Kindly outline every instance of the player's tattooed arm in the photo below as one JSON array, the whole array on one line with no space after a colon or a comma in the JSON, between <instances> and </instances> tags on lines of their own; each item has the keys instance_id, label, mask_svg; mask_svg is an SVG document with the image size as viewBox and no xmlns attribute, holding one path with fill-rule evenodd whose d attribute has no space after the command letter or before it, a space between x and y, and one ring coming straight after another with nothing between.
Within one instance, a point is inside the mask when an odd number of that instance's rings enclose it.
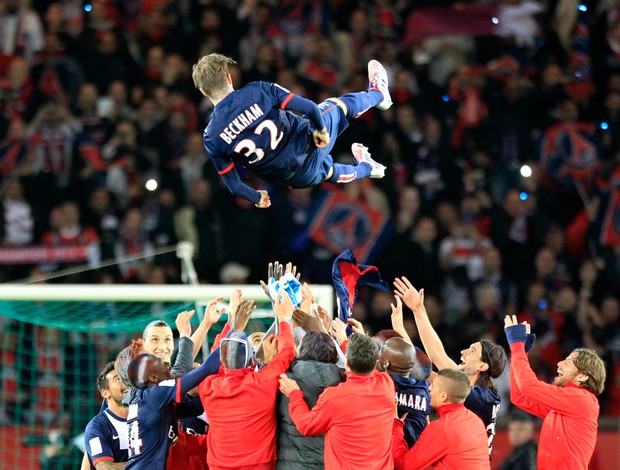
<instances>
[{"instance_id":1,"label":"player's tattooed arm","mask_svg":"<svg viewBox=\"0 0 620 470\"><path fill-rule=\"evenodd\" d=\"M94 466L98 470L115 470L124 469L128 463L129 462L121 462L117 463L108 461L100 461Z\"/></svg>"}]
</instances>

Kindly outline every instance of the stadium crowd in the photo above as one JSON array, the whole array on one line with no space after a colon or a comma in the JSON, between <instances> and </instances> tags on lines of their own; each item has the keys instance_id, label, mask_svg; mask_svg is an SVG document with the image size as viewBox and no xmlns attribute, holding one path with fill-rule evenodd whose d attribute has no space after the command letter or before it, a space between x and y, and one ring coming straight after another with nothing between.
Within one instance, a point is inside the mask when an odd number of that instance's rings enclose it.
<instances>
[{"instance_id":1,"label":"stadium crowd","mask_svg":"<svg viewBox=\"0 0 620 470\"><path fill-rule=\"evenodd\" d=\"M270 259L292 260L310 283L329 283L334 254L308 235L317 202L325 193L342 192L354 203L386 215L393 227L371 261L388 281L403 275L425 291L425 310L449 357L458 357L462 347L484 338L505 345L500 321L508 314L528 323L539 338L528 356L539 379L554 377L557 363L581 345L597 351L607 364L609 381L601 400L602 415L620 415L620 302L620 231L618 227L620 124L620 3L615 0L541 3L529 0L404 2L350 0L92 1L0 1L0 170L1 186L0 236L3 249L98 244L100 260L150 253L186 239L198 246L195 262L202 283L257 283ZM350 162L350 143L361 141L388 170L382 180L359 180L340 189L327 183L316 188L291 190L242 176L255 187L269 190L273 206L265 211L227 193L203 148L202 133L213 108L191 83L191 64L212 51L237 59L238 67L231 70L236 88L256 80L272 81L316 102L366 88L366 62L376 57L387 68L394 107L382 113L371 110L353 122L331 152L338 161ZM121 264L116 268L68 278L69 282L180 283L177 260L170 254ZM362 288L353 313L372 334L390 327L392 295ZM56 270L60 266L31 260L27 264L0 266L1 281L12 281ZM406 315L402 327L416 344L421 340L414 319ZM52 332L42 342L54 348Z\"/></svg>"}]
</instances>

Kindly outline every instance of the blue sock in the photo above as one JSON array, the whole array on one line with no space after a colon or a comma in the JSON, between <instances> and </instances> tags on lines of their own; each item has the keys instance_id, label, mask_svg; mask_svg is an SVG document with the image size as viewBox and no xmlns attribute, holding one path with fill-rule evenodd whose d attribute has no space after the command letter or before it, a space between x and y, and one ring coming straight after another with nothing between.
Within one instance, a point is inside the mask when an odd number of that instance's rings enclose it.
<instances>
[{"instance_id":1,"label":"blue sock","mask_svg":"<svg viewBox=\"0 0 620 470\"><path fill-rule=\"evenodd\" d=\"M358 165L350 165L334 163L333 168L333 175L326 181L333 183L349 183L355 180L369 177L371 172L370 165L364 162Z\"/></svg>"},{"instance_id":2,"label":"blue sock","mask_svg":"<svg viewBox=\"0 0 620 470\"><path fill-rule=\"evenodd\" d=\"M348 111L347 113L347 117L352 118L356 118L360 116L369 109L379 104L383 99L382 93L375 89L372 89L366 92L362 92L350 93L338 98L346 105Z\"/></svg>"}]
</instances>

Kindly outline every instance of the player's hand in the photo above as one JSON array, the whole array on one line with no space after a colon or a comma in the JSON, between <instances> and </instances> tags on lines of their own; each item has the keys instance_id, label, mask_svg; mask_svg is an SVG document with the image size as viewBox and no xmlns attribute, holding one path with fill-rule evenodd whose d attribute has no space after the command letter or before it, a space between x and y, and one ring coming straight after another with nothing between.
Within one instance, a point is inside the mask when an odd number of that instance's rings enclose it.
<instances>
[{"instance_id":1,"label":"player's hand","mask_svg":"<svg viewBox=\"0 0 620 470\"><path fill-rule=\"evenodd\" d=\"M360 334L362 335L366 335L366 333L361 322L351 317L347 319L347 325L351 327L354 333Z\"/></svg>"},{"instance_id":2,"label":"player's hand","mask_svg":"<svg viewBox=\"0 0 620 470\"><path fill-rule=\"evenodd\" d=\"M235 289L232 293L229 301L228 322L232 328L234 321L235 314L242 299L242 289Z\"/></svg>"},{"instance_id":3,"label":"player's hand","mask_svg":"<svg viewBox=\"0 0 620 470\"><path fill-rule=\"evenodd\" d=\"M295 390L300 390L299 386L298 386L297 382L289 378L285 374L281 374L279 381L279 389L282 394L288 397L291 392Z\"/></svg>"},{"instance_id":4,"label":"player's hand","mask_svg":"<svg viewBox=\"0 0 620 470\"><path fill-rule=\"evenodd\" d=\"M196 310L192 310L190 311L184 311L179 313L175 321L176 326L180 337L191 337L191 326L190 321Z\"/></svg>"},{"instance_id":5,"label":"player's hand","mask_svg":"<svg viewBox=\"0 0 620 470\"><path fill-rule=\"evenodd\" d=\"M203 320L209 327L217 323L222 315L226 311L226 307L218 311L217 308L217 303L223 300L223 297L218 297L210 301L205 311L205 315Z\"/></svg>"},{"instance_id":6,"label":"player's hand","mask_svg":"<svg viewBox=\"0 0 620 470\"><path fill-rule=\"evenodd\" d=\"M347 340L346 329L347 325L338 318L334 318L331 324L332 334L340 344Z\"/></svg>"},{"instance_id":7,"label":"player's hand","mask_svg":"<svg viewBox=\"0 0 620 470\"><path fill-rule=\"evenodd\" d=\"M314 143L317 148L323 148L330 144L330 138L329 133L328 133L326 128L321 129L323 130L315 130L313 133L313 137Z\"/></svg>"},{"instance_id":8,"label":"player's hand","mask_svg":"<svg viewBox=\"0 0 620 470\"><path fill-rule=\"evenodd\" d=\"M233 331L244 331L246 327L251 315L256 309L256 307L253 300L242 300L239 305L235 313L232 327Z\"/></svg>"},{"instance_id":9,"label":"player's hand","mask_svg":"<svg viewBox=\"0 0 620 470\"><path fill-rule=\"evenodd\" d=\"M266 208L270 207L271 203L271 201L267 191L263 190L258 190L261 196L261 197L260 201L254 205L259 208Z\"/></svg>"},{"instance_id":10,"label":"player's hand","mask_svg":"<svg viewBox=\"0 0 620 470\"><path fill-rule=\"evenodd\" d=\"M423 304L424 300L424 288L419 291L415 289L407 278L403 276L402 278L395 278L394 285L396 288L395 293L414 313L418 313L424 306Z\"/></svg>"},{"instance_id":11,"label":"player's hand","mask_svg":"<svg viewBox=\"0 0 620 470\"><path fill-rule=\"evenodd\" d=\"M299 309L295 309L293 313L293 320L297 322L306 332L315 331L322 332L322 327L321 320Z\"/></svg>"},{"instance_id":12,"label":"player's hand","mask_svg":"<svg viewBox=\"0 0 620 470\"><path fill-rule=\"evenodd\" d=\"M292 319L293 313L295 309L291 300L290 296L281 288L276 296L274 306L274 310L279 322L288 322Z\"/></svg>"},{"instance_id":13,"label":"player's hand","mask_svg":"<svg viewBox=\"0 0 620 470\"><path fill-rule=\"evenodd\" d=\"M278 352L277 346L278 340L276 336L272 334L264 340L262 344L263 352L263 364L269 364L277 354Z\"/></svg>"}]
</instances>

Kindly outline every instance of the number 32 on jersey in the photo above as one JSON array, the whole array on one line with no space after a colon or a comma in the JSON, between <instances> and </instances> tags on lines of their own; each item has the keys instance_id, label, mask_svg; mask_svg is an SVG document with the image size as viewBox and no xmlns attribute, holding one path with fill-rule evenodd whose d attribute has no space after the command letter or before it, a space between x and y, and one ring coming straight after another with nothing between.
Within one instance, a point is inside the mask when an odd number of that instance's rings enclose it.
<instances>
[{"instance_id":1,"label":"number 32 on jersey","mask_svg":"<svg viewBox=\"0 0 620 470\"><path fill-rule=\"evenodd\" d=\"M264 150L256 146L256 142L250 139L243 139L233 148L234 152L241 154L249 158L254 157L247 163L252 164L262 160L265 154ZM266 119L258 125L254 131L254 134L261 135L266 130L269 134L270 141L269 146L271 150L275 150L277 146L284 136L284 133L278 129L275 123L271 119Z\"/></svg>"}]
</instances>

